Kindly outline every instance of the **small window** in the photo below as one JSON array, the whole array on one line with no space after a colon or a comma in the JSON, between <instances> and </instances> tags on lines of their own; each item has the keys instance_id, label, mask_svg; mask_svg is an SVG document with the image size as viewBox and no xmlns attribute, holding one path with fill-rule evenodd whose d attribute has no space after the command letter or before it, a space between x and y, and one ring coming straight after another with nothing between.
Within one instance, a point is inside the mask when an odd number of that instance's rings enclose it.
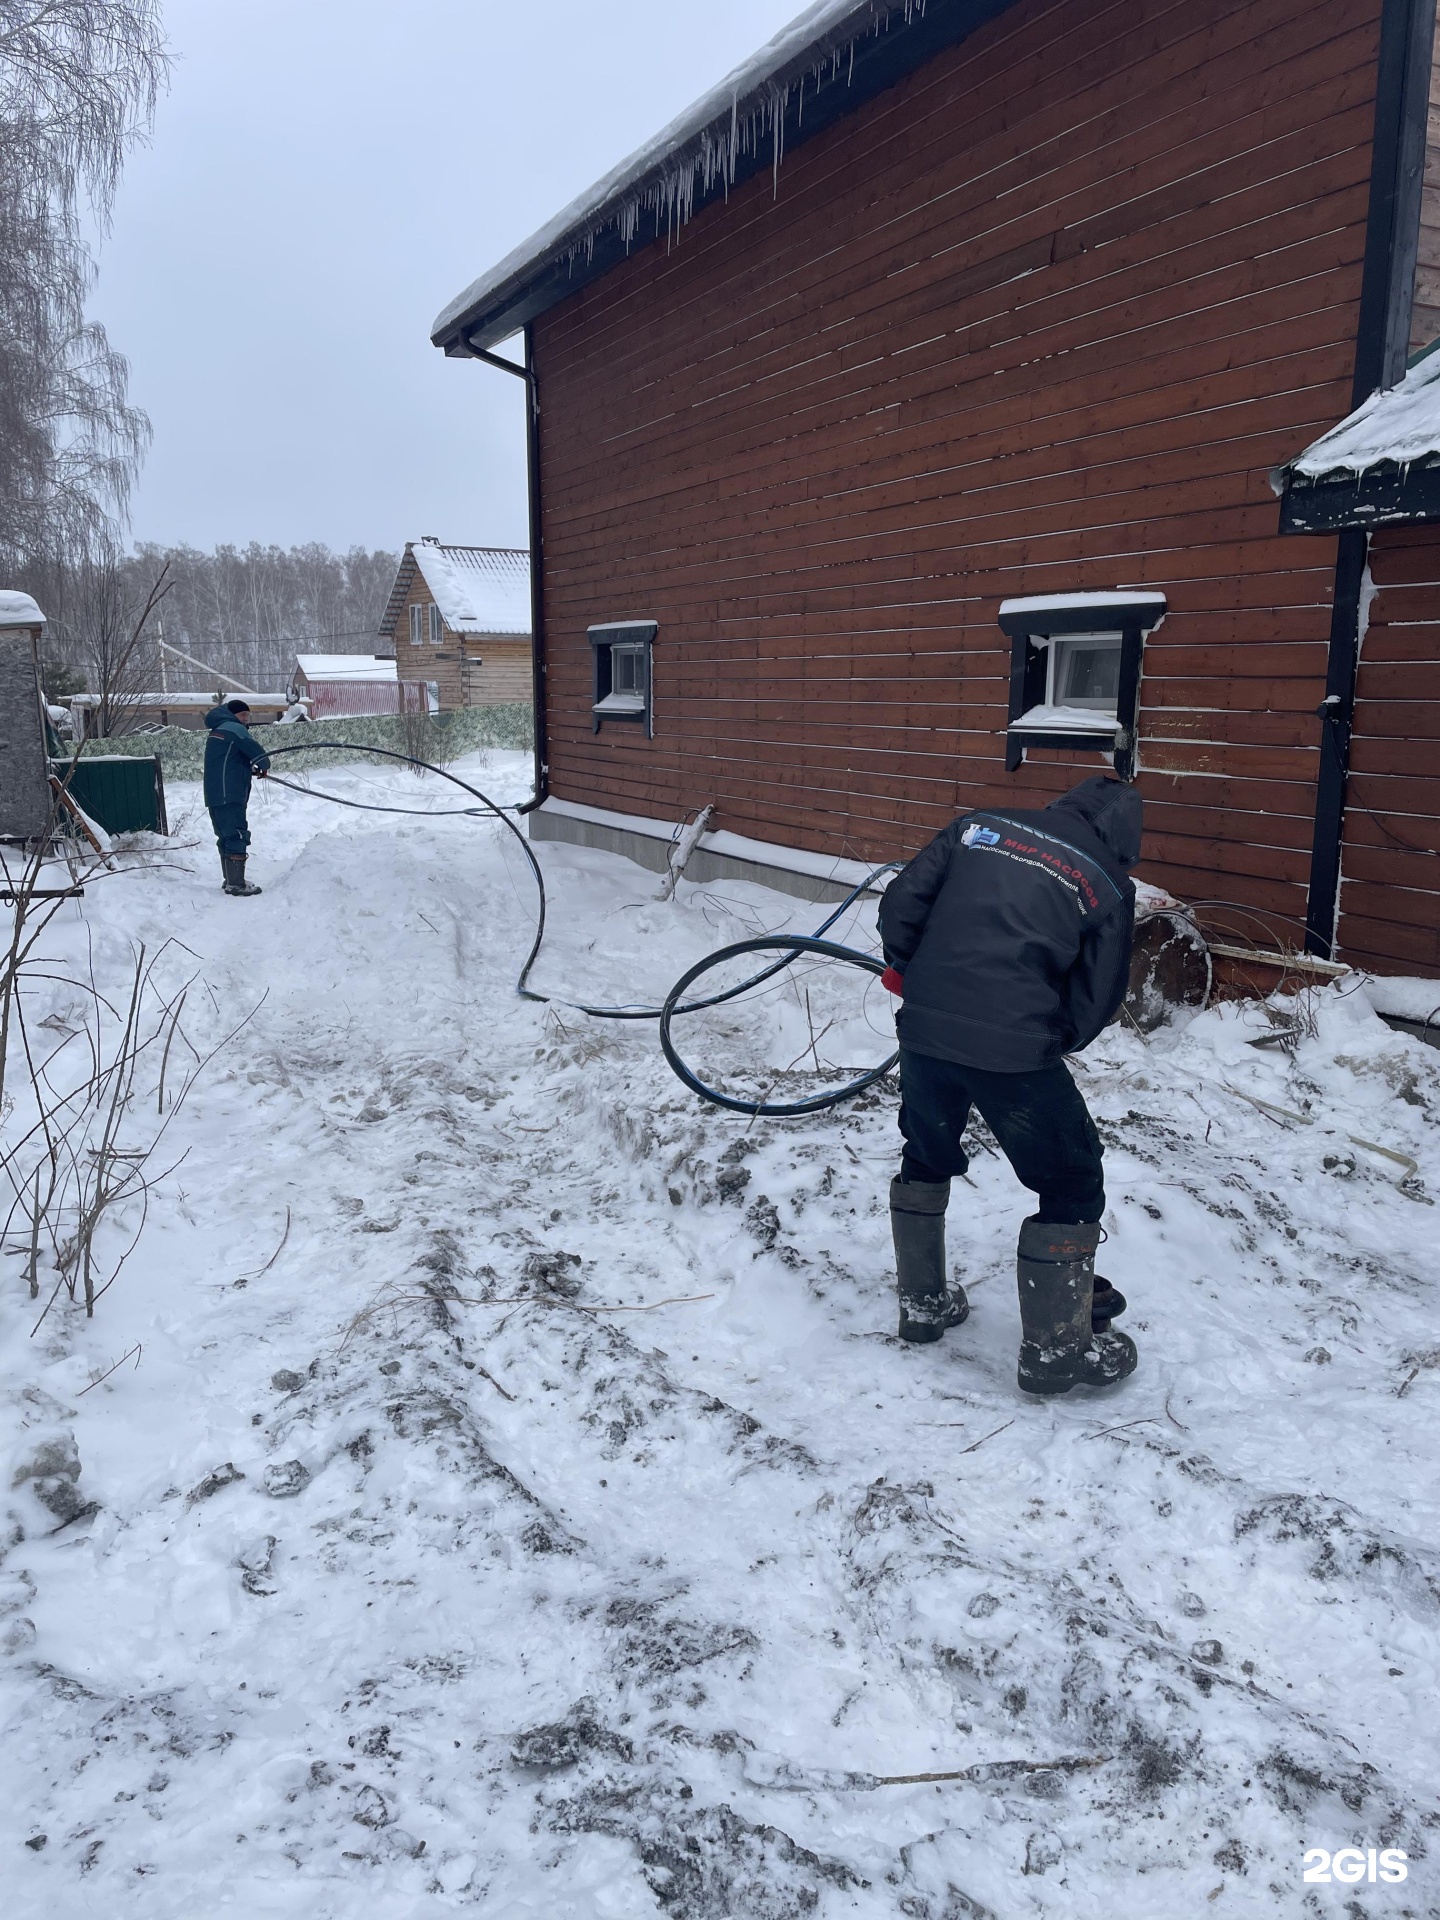
<instances>
[{"instance_id":1,"label":"small window","mask_svg":"<svg viewBox=\"0 0 1440 1920\"><path fill-rule=\"evenodd\" d=\"M429 642L433 646L442 645L444 621L439 606L432 603L428 609Z\"/></svg>"},{"instance_id":2,"label":"small window","mask_svg":"<svg viewBox=\"0 0 1440 1920\"><path fill-rule=\"evenodd\" d=\"M1112 634L1051 641L1048 703L1054 708L1089 709L1115 718L1117 709L1123 636Z\"/></svg>"},{"instance_id":3,"label":"small window","mask_svg":"<svg viewBox=\"0 0 1440 1920\"><path fill-rule=\"evenodd\" d=\"M658 628L652 620L598 623L587 631L594 655L594 677L593 724L597 732L604 720L621 720L644 723L648 734L652 729L652 644Z\"/></svg>"},{"instance_id":4,"label":"small window","mask_svg":"<svg viewBox=\"0 0 1440 1920\"><path fill-rule=\"evenodd\" d=\"M425 610L420 604L412 604L409 608L409 634L410 644L417 647L423 644L423 627Z\"/></svg>"},{"instance_id":5,"label":"small window","mask_svg":"<svg viewBox=\"0 0 1440 1920\"><path fill-rule=\"evenodd\" d=\"M1133 778L1136 767L1141 678L1145 637L1166 617L1166 595L1147 588L1121 589L1007 599L999 609L999 624L1012 641L1011 680L1006 753L1007 770L1017 770L1030 747L1104 753L1122 779Z\"/></svg>"}]
</instances>

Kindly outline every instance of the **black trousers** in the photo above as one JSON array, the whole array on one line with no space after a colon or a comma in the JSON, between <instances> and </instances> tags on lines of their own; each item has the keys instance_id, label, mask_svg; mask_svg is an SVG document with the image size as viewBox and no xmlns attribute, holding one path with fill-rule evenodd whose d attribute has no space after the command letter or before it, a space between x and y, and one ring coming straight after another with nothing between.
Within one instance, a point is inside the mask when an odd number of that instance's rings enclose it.
<instances>
[{"instance_id":1,"label":"black trousers","mask_svg":"<svg viewBox=\"0 0 1440 1920\"><path fill-rule=\"evenodd\" d=\"M218 849L222 857L245 856L251 837L248 827L246 802L210 806L208 810L216 836Z\"/></svg>"},{"instance_id":2,"label":"black trousers","mask_svg":"<svg viewBox=\"0 0 1440 1920\"><path fill-rule=\"evenodd\" d=\"M1038 1220L1071 1223L1100 1221L1105 1203L1102 1167L1103 1149L1085 1102L1063 1060L1029 1072L1005 1073L982 1070L902 1049L900 1053L901 1102L899 1124L904 1140L901 1180L937 1183L966 1172L969 1162L961 1141L973 1107L983 1116L1022 1184L1038 1195Z\"/></svg>"}]
</instances>

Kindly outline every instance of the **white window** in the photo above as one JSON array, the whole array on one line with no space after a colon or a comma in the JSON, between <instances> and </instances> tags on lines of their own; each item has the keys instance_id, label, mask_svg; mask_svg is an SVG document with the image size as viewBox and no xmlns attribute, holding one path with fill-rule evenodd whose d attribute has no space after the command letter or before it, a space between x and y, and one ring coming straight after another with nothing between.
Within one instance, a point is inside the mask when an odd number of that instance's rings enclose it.
<instances>
[{"instance_id":1,"label":"white window","mask_svg":"<svg viewBox=\"0 0 1440 1920\"><path fill-rule=\"evenodd\" d=\"M443 619L439 606L432 603L428 608L429 622L429 641L432 646L438 646L442 644L443 634Z\"/></svg>"},{"instance_id":2,"label":"white window","mask_svg":"<svg viewBox=\"0 0 1440 1920\"><path fill-rule=\"evenodd\" d=\"M1112 718L1116 717L1121 663L1122 635L1114 633L1051 640L1046 704L1057 709L1092 710Z\"/></svg>"},{"instance_id":3,"label":"white window","mask_svg":"<svg viewBox=\"0 0 1440 1920\"><path fill-rule=\"evenodd\" d=\"M607 703L616 708L623 706L632 710L643 710L645 698L646 660L647 649L644 644L627 642L614 645L610 650L611 672L611 690Z\"/></svg>"},{"instance_id":4,"label":"white window","mask_svg":"<svg viewBox=\"0 0 1440 1920\"><path fill-rule=\"evenodd\" d=\"M633 620L602 623L587 630L594 656L594 697L592 709L596 729L606 719L640 721L649 731L652 715L652 646L657 630L655 622Z\"/></svg>"},{"instance_id":5,"label":"white window","mask_svg":"<svg viewBox=\"0 0 1440 1920\"><path fill-rule=\"evenodd\" d=\"M1012 641L1006 768L1016 771L1030 748L1105 752L1122 779L1132 779L1136 766L1141 674L1146 636L1165 619L1166 595L1152 588L1124 588L1007 599L1000 604L999 624Z\"/></svg>"},{"instance_id":6,"label":"white window","mask_svg":"<svg viewBox=\"0 0 1440 1920\"><path fill-rule=\"evenodd\" d=\"M417 647L423 644L423 629L425 609L420 604L412 604L409 608L409 636L410 644Z\"/></svg>"}]
</instances>

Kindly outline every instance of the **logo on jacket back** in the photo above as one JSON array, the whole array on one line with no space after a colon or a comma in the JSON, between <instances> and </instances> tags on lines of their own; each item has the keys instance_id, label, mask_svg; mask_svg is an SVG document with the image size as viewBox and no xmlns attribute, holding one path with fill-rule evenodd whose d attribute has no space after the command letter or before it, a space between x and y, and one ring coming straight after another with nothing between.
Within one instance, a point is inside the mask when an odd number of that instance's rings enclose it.
<instances>
[{"instance_id":1,"label":"logo on jacket back","mask_svg":"<svg viewBox=\"0 0 1440 1920\"><path fill-rule=\"evenodd\" d=\"M960 837L961 845L968 847L987 847L999 844L1001 836L998 832L979 823L971 823L964 828Z\"/></svg>"}]
</instances>

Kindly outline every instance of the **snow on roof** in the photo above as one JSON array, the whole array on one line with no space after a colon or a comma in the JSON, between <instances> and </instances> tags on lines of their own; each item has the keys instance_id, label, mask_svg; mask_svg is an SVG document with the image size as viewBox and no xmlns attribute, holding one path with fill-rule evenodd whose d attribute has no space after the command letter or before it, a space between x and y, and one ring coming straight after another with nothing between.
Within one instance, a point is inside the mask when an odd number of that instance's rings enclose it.
<instances>
[{"instance_id":1,"label":"snow on roof","mask_svg":"<svg viewBox=\"0 0 1440 1920\"><path fill-rule=\"evenodd\" d=\"M738 161L770 143L777 172L782 155L784 118L793 91L803 109L806 83L813 93L836 81L849 84L858 41L924 18L926 0L817 0L774 38L455 298L438 314L431 331L436 344L469 312L515 282L516 288L549 264L590 256L601 233L614 229L628 250L644 213L654 215L656 235L689 219L699 189L702 197L716 187L735 183ZM488 337L503 338L514 326Z\"/></svg>"},{"instance_id":2,"label":"snow on roof","mask_svg":"<svg viewBox=\"0 0 1440 1920\"><path fill-rule=\"evenodd\" d=\"M370 655L323 654L297 656L296 667L311 682L342 682L395 681L398 677L397 660Z\"/></svg>"},{"instance_id":3,"label":"snow on roof","mask_svg":"<svg viewBox=\"0 0 1440 1920\"><path fill-rule=\"evenodd\" d=\"M1440 352L1430 351L1410 367L1400 385L1377 392L1291 462L1288 471L1309 478L1340 472L1361 473L1386 461L1406 465L1440 455Z\"/></svg>"},{"instance_id":4,"label":"snow on roof","mask_svg":"<svg viewBox=\"0 0 1440 1920\"><path fill-rule=\"evenodd\" d=\"M456 633L510 634L528 637L531 631L530 571L528 553L522 550L445 545L427 540L413 543L412 555L448 626Z\"/></svg>"},{"instance_id":5,"label":"snow on roof","mask_svg":"<svg viewBox=\"0 0 1440 1920\"><path fill-rule=\"evenodd\" d=\"M1000 616L1027 614L1044 614L1072 610L1152 607L1159 612L1167 608L1166 596L1159 590L1138 588L1129 590L1084 591L1072 593L1011 598L1002 601L999 611Z\"/></svg>"},{"instance_id":6,"label":"snow on roof","mask_svg":"<svg viewBox=\"0 0 1440 1920\"><path fill-rule=\"evenodd\" d=\"M45 616L34 599L28 594L15 590L0 590L0 628L24 627L45 624Z\"/></svg>"}]
</instances>

